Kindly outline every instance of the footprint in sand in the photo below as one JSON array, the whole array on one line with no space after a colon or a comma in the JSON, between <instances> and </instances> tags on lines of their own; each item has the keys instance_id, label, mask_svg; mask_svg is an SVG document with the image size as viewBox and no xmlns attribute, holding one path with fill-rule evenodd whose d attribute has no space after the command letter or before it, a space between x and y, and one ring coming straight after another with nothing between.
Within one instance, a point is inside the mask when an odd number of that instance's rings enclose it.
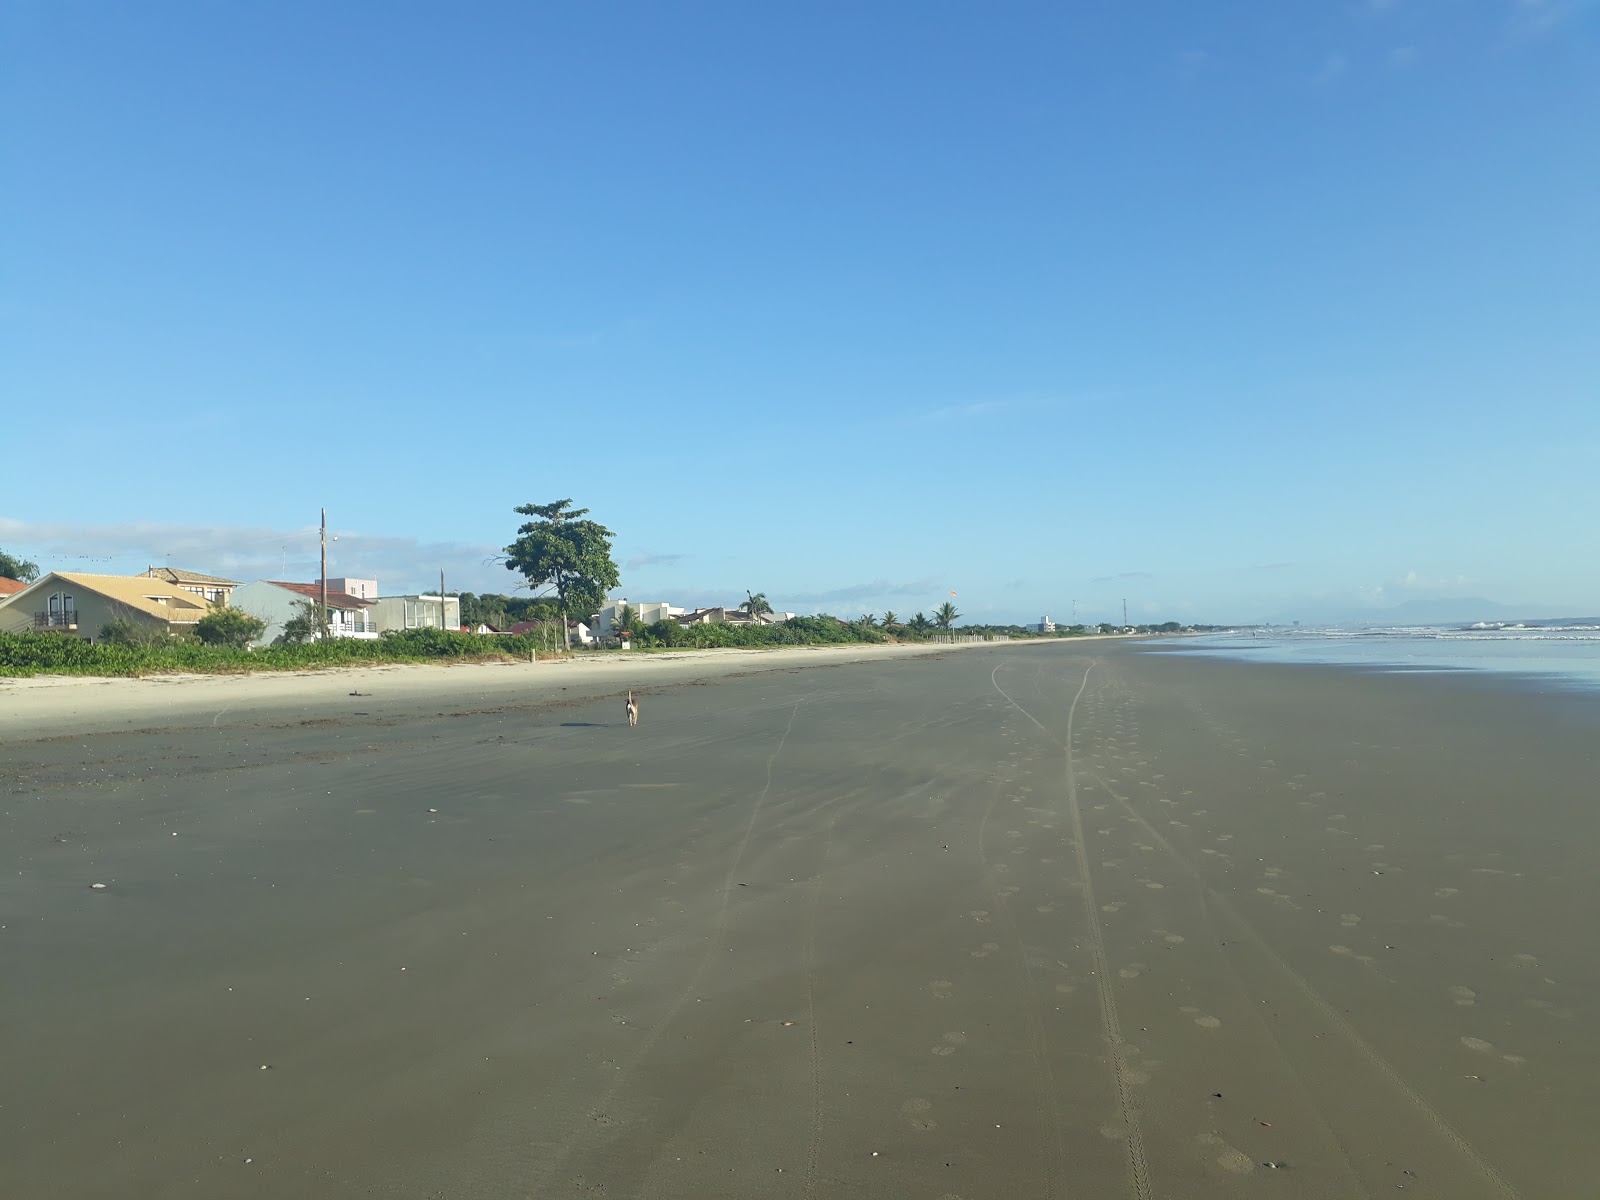
<instances>
[{"instance_id":1,"label":"footprint in sand","mask_svg":"<svg viewBox=\"0 0 1600 1200\"><path fill-rule=\"evenodd\" d=\"M1055 911L1055 905L1047 903L1035 906L1035 911L1042 914L1048 914Z\"/></svg>"},{"instance_id":2,"label":"footprint in sand","mask_svg":"<svg viewBox=\"0 0 1600 1200\"><path fill-rule=\"evenodd\" d=\"M1358 914L1350 913L1341 914L1340 923L1342 927L1351 928L1356 926L1360 923L1361 918Z\"/></svg>"},{"instance_id":3,"label":"footprint in sand","mask_svg":"<svg viewBox=\"0 0 1600 1200\"><path fill-rule=\"evenodd\" d=\"M1456 1006L1470 1007L1475 1005L1476 993L1470 988L1460 985L1449 987L1448 992Z\"/></svg>"},{"instance_id":4,"label":"footprint in sand","mask_svg":"<svg viewBox=\"0 0 1600 1200\"><path fill-rule=\"evenodd\" d=\"M1435 891L1434 898L1446 899L1454 896L1458 894L1458 889L1451 887L1441 887Z\"/></svg>"},{"instance_id":5,"label":"footprint in sand","mask_svg":"<svg viewBox=\"0 0 1600 1200\"><path fill-rule=\"evenodd\" d=\"M1103 912L1110 914L1114 914L1119 911L1125 906L1125 902L1119 901L1114 901L1101 906Z\"/></svg>"},{"instance_id":6,"label":"footprint in sand","mask_svg":"<svg viewBox=\"0 0 1600 1200\"><path fill-rule=\"evenodd\" d=\"M1485 1040L1473 1037L1460 1037L1460 1044L1466 1048L1475 1052L1493 1054L1494 1050L1493 1044Z\"/></svg>"},{"instance_id":7,"label":"footprint in sand","mask_svg":"<svg viewBox=\"0 0 1600 1200\"><path fill-rule=\"evenodd\" d=\"M971 955L976 958L984 958L1000 949L999 944L991 942L985 942L978 948L971 951Z\"/></svg>"},{"instance_id":8,"label":"footprint in sand","mask_svg":"<svg viewBox=\"0 0 1600 1200\"><path fill-rule=\"evenodd\" d=\"M982 924L986 924L990 923L990 914L988 910L974 910L969 914L975 922Z\"/></svg>"},{"instance_id":9,"label":"footprint in sand","mask_svg":"<svg viewBox=\"0 0 1600 1200\"><path fill-rule=\"evenodd\" d=\"M1375 961L1373 957L1356 953L1352 948L1342 945L1330 945L1329 950L1336 955L1354 960L1369 966L1375 965Z\"/></svg>"},{"instance_id":10,"label":"footprint in sand","mask_svg":"<svg viewBox=\"0 0 1600 1200\"><path fill-rule=\"evenodd\" d=\"M1183 944L1186 939L1181 935L1165 930L1158 929L1153 931L1162 937L1165 942L1172 945Z\"/></svg>"},{"instance_id":11,"label":"footprint in sand","mask_svg":"<svg viewBox=\"0 0 1600 1200\"><path fill-rule=\"evenodd\" d=\"M1130 980L1135 979L1142 975L1147 969L1143 964L1134 963L1119 969L1118 973L1121 978L1125 980Z\"/></svg>"},{"instance_id":12,"label":"footprint in sand","mask_svg":"<svg viewBox=\"0 0 1600 1200\"><path fill-rule=\"evenodd\" d=\"M925 1131L936 1128L936 1124L928 1115L932 1110L932 1102L923 1098L916 1098L904 1102L901 1107L902 1114L906 1117L910 1125L914 1128Z\"/></svg>"},{"instance_id":13,"label":"footprint in sand","mask_svg":"<svg viewBox=\"0 0 1600 1200\"><path fill-rule=\"evenodd\" d=\"M1538 960L1536 956L1524 953L1511 955L1510 966L1517 969L1531 969L1538 966Z\"/></svg>"},{"instance_id":14,"label":"footprint in sand","mask_svg":"<svg viewBox=\"0 0 1600 1200\"><path fill-rule=\"evenodd\" d=\"M1059 995L1073 995L1077 989L1075 984L1067 982L1055 984L1054 989Z\"/></svg>"},{"instance_id":15,"label":"footprint in sand","mask_svg":"<svg viewBox=\"0 0 1600 1200\"><path fill-rule=\"evenodd\" d=\"M1192 1017L1196 1025L1208 1029L1220 1028L1222 1022L1217 1018L1204 1013L1199 1009L1193 1006L1182 1006L1179 1011Z\"/></svg>"},{"instance_id":16,"label":"footprint in sand","mask_svg":"<svg viewBox=\"0 0 1600 1200\"><path fill-rule=\"evenodd\" d=\"M934 980L929 985L929 990L935 999L947 999L951 996L953 989L953 982L946 980Z\"/></svg>"},{"instance_id":17,"label":"footprint in sand","mask_svg":"<svg viewBox=\"0 0 1600 1200\"><path fill-rule=\"evenodd\" d=\"M1216 1165L1229 1173L1239 1175L1248 1175L1256 1169L1255 1161L1214 1133L1199 1134L1195 1139L1196 1143L1210 1150L1220 1151L1214 1160Z\"/></svg>"}]
</instances>

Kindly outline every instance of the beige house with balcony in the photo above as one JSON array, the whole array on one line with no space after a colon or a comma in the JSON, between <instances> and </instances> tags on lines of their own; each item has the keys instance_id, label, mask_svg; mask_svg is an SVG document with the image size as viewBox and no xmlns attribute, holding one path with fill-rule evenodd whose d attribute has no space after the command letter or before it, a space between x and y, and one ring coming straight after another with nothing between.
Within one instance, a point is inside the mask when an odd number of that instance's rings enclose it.
<instances>
[{"instance_id":1,"label":"beige house with balcony","mask_svg":"<svg viewBox=\"0 0 1600 1200\"><path fill-rule=\"evenodd\" d=\"M103 627L118 619L162 629L169 633L189 632L213 606L204 598L176 584L145 576L118 576L53 571L14 594L0 598L0 632L56 632L96 641Z\"/></svg>"},{"instance_id":2,"label":"beige house with balcony","mask_svg":"<svg viewBox=\"0 0 1600 1200\"><path fill-rule=\"evenodd\" d=\"M208 602L225 605L229 604L233 589L241 585L237 581L181 569L151 566L139 577L158 579L175 585L200 596Z\"/></svg>"}]
</instances>

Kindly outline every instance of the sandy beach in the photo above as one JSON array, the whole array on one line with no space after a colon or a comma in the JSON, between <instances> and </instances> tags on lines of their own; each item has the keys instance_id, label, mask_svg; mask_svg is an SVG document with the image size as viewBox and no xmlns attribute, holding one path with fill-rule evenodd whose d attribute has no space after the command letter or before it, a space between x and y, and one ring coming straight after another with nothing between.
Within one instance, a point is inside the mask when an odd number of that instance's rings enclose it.
<instances>
[{"instance_id":1,"label":"sandy beach","mask_svg":"<svg viewBox=\"0 0 1600 1200\"><path fill-rule=\"evenodd\" d=\"M1110 640L888 651L852 649L483 668L376 668L299 677L0 684L0 1062L0 1195L25 1198L164 1197L1061 1197L1581 1197L1600 1175L1596 1084L1600 819L1593 797L1600 704L1484 678L1208 661ZM643 693L641 726L625 728L617 693Z\"/></svg>"}]
</instances>

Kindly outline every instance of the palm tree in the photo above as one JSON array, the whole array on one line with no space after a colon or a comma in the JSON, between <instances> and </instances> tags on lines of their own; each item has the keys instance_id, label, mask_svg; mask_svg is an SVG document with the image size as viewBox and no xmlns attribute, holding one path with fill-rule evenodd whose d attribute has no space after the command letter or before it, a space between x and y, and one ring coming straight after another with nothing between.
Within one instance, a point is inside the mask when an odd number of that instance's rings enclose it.
<instances>
[{"instance_id":1,"label":"palm tree","mask_svg":"<svg viewBox=\"0 0 1600 1200\"><path fill-rule=\"evenodd\" d=\"M946 631L950 630L953 623L961 614L957 611L953 603L947 600L935 611L934 620L938 627Z\"/></svg>"},{"instance_id":2,"label":"palm tree","mask_svg":"<svg viewBox=\"0 0 1600 1200\"><path fill-rule=\"evenodd\" d=\"M858 619L857 623L864 627L870 628L876 626L876 618L874 614L868 613L864 613Z\"/></svg>"},{"instance_id":3,"label":"palm tree","mask_svg":"<svg viewBox=\"0 0 1600 1200\"><path fill-rule=\"evenodd\" d=\"M884 613L882 620L882 626L885 628L890 628L898 625L898 616L893 610L889 610Z\"/></svg>"},{"instance_id":4,"label":"palm tree","mask_svg":"<svg viewBox=\"0 0 1600 1200\"><path fill-rule=\"evenodd\" d=\"M757 618L764 614L773 612L773 608L767 600L764 593L751 593L747 591L747 600L738 607L743 609L753 618Z\"/></svg>"},{"instance_id":5,"label":"palm tree","mask_svg":"<svg viewBox=\"0 0 1600 1200\"><path fill-rule=\"evenodd\" d=\"M924 634L932 627L932 623L928 619L923 613L918 611L908 623L908 627L917 634Z\"/></svg>"}]
</instances>

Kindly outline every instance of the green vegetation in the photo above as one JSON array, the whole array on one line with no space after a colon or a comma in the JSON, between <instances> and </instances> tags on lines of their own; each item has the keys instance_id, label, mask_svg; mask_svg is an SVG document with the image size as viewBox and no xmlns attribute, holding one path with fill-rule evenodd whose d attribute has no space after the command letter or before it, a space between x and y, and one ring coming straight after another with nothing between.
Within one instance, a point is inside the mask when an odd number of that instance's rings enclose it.
<instances>
[{"instance_id":1,"label":"green vegetation","mask_svg":"<svg viewBox=\"0 0 1600 1200\"><path fill-rule=\"evenodd\" d=\"M425 628L387 634L376 640L335 638L294 645L276 645L249 650L230 645L207 644L193 637L163 637L159 643L134 645L90 641L61 633L0 633L0 676L18 677L45 674L133 676L155 673L238 673L261 670L294 670L398 662L527 660L536 647L532 640L507 635L485 636Z\"/></svg>"},{"instance_id":2,"label":"green vegetation","mask_svg":"<svg viewBox=\"0 0 1600 1200\"><path fill-rule=\"evenodd\" d=\"M218 606L197 622L195 634L203 644L243 648L260 638L266 627L266 621L235 608Z\"/></svg>"},{"instance_id":3,"label":"green vegetation","mask_svg":"<svg viewBox=\"0 0 1600 1200\"><path fill-rule=\"evenodd\" d=\"M0 549L0 578L11 578L25 583L32 582L38 578L39 570L37 564L24 560L19 557L11 555Z\"/></svg>"},{"instance_id":4,"label":"green vegetation","mask_svg":"<svg viewBox=\"0 0 1600 1200\"><path fill-rule=\"evenodd\" d=\"M543 505L525 504L514 509L518 514L538 518L519 527L517 540L505 549L507 569L521 573L531 589L553 591L562 615L583 617L602 608L607 592L619 585L620 575L611 554L612 531L585 517L589 509L570 509L570 498Z\"/></svg>"}]
</instances>

